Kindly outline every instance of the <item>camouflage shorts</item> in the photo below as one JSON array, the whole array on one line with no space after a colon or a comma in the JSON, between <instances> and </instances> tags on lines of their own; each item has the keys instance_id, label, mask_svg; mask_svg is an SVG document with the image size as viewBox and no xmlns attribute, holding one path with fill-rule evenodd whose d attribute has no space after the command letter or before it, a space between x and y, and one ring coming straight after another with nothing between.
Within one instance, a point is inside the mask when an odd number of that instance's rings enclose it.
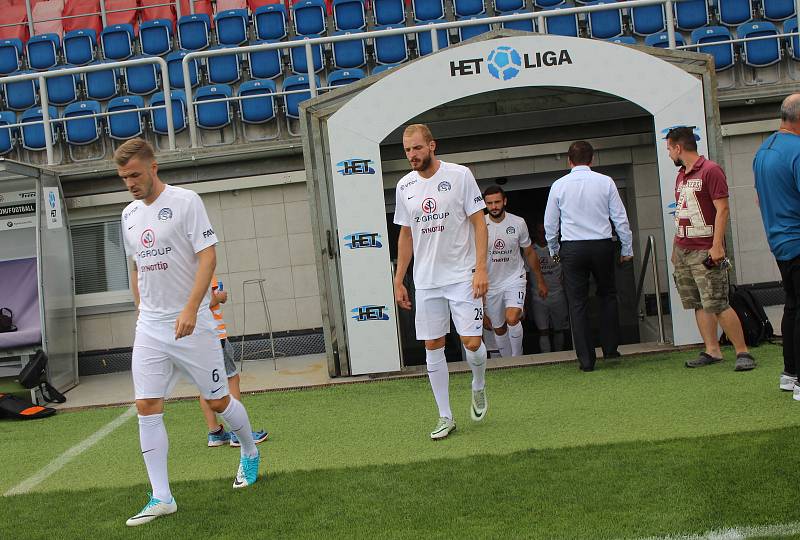
<instances>
[{"instance_id":1,"label":"camouflage shorts","mask_svg":"<svg viewBox=\"0 0 800 540\"><path fill-rule=\"evenodd\" d=\"M701 309L717 315L729 308L728 297L729 286L727 272L717 267L710 269L704 266L703 262L708 256L708 250L690 250L674 247L672 257L672 262L674 266L674 280L684 308L696 310Z\"/></svg>"}]
</instances>

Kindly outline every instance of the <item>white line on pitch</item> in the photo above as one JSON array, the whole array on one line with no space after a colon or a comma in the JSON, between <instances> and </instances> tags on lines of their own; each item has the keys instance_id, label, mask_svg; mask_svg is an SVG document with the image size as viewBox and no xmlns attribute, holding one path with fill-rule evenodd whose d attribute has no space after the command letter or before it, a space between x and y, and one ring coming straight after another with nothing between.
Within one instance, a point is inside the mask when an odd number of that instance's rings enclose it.
<instances>
[{"instance_id":1,"label":"white line on pitch","mask_svg":"<svg viewBox=\"0 0 800 540\"><path fill-rule=\"evenodd\" d=\"M742 540L750 538L771 537L775 538L780 537L785 537L800 534L800 522L790 522L792 523L761 525L757 526L735 527L711 530L700 534L674 535L642 538L638 540Z\"/></svg>"},{"instance_id":2,"label":"white line on pitch","mask_svg":"<svg viewBox=\"0 0 800 540\"><path fill-rule=\"evenodd\" d=\"M69 462L100 441L136 414L136 407L132 406L119 416L104 426L84 440L67 450L33 475L5 492L3 496L9 496L27 493L49 477L65 466Z\"/></svg>"}]
</instances>

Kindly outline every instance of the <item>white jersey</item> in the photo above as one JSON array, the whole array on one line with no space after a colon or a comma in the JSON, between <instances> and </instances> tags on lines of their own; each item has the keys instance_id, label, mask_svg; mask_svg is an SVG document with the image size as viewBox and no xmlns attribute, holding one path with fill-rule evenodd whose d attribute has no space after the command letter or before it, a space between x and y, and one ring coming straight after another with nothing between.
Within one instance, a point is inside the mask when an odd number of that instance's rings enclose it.
<instances>
[{"instance_id":1,"label":"white jersey","mask_svg":"<svg viewBox=\"0 0 800 540\"><path fill-rule=\"evenodd\" d=\"M561 265L555 262L551 256L547 245L541 246L534 244L534 248L539 259L542 274L545 282L548 288L548 294L554 294L563 290Z\"/></svg>"},{"instance_id":2,"label":"white jersey","mask_svg":"<svg viewBox=\"0 0 800 540\"><path fill-rule=\"evenodd\" d=\"M440 167L431 178L425 179L413 170L399 181L396 192L395 224L410 227L412 232L414 261L414 281L416 289L430 289L471 280L475 265L475 246L474 231L469 219L471 215L485 208L482 196L474 177L468 167L440 161Z\"/></svg>"},{"instance_id":3,"label":"white jersey","mask_svg":"<svg viewBox=\"0 0 800 540\"><path fill-rule=\"evenodd\" d=\"M174 321L185 306L193 287L198 266L197 253L218 241L199 195L187 189L167 185L164 190L152 204L147 205L139 199L129 204L122 213L122 228L126 254L136 263L138 274L138 288L140 297L139 316L144 321ZM209 311L210 293L206 293L198 312Z\"/></svg>"},{"instance_id":4,"label":"white jersey","mask_svg":"<svg viewBox=\"0 0 800 540\"><path fill-rule=\"evenodd\" d=\"M488 231L488 267L489 291L497 291L525 280L525 272L523 259L520 249L531 245L529 234L525 221L520 217L507 212L500 223L494 222L488 214L486 220Z\"/></svg>"}]
</instances>

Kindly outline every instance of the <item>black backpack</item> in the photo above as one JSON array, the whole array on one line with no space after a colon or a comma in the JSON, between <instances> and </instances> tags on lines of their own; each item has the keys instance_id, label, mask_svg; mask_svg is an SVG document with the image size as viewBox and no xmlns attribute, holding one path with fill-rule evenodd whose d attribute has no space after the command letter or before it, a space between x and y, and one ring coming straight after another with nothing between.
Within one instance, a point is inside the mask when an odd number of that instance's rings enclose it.
<instances>
[{"instance_id":1,"label":"black backpack","mask_svg":"<svg viewBox=\"0 0 800 540\"><path fill-rule=\"evenodd\" d=\"M729 303L736 313L741 323L744 336L747 345L753 347L760 345L763 341L769 341L774 335L773 327L766 314L760 301L747 289L730 285ZM720 341L724 344L731 343L724 333Z\"/></svg>"},{"instance_id":2,"label":"black backpack","mask_svg":"<svg viewBox=\"0 0 800 540\"><path fill-rule=\"evenodd\" d=\"M17 331L17 327L12 324L12 319L13 315L12 311L8 308L4 307L5 308L0 308L0 333Z\"/></svg>"}]
</instances>

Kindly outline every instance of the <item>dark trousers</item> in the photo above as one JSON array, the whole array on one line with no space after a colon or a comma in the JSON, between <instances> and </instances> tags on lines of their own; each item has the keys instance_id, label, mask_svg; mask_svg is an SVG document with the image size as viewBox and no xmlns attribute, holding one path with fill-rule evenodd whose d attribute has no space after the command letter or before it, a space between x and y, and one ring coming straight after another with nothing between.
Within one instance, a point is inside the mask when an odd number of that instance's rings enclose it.
<instances>
[{"instance_id":1,"label":"dark trousers","mask_svg":"<svg viewBox=\"0 0 800 540\"><path fill-rule=\"evenodd\" d=\"M781 330L783 341L784 371L788 374L798 375L798 356L800 352L800 256L787 261L776 261L779 268L785 293L785 301L784 312L781 325Z\"/></svg>"},{"instance_id":2,"label":"dark trousers","mask_svg":"<svg viewBox=\"0 0 800 540\"><path fill-rule=\"evenodd\" d=\"M594 277L601 306L601 344L605 356L616 355L619 337L618 318L618 305L615 283L615 251L613 241L608 240L565 241L561 243L560 255L572 327L573 341L581 369L587 371L594 369L596 358L593 338L588 311L588 298L590 273Z\"/></svg>"}]
</instances>

